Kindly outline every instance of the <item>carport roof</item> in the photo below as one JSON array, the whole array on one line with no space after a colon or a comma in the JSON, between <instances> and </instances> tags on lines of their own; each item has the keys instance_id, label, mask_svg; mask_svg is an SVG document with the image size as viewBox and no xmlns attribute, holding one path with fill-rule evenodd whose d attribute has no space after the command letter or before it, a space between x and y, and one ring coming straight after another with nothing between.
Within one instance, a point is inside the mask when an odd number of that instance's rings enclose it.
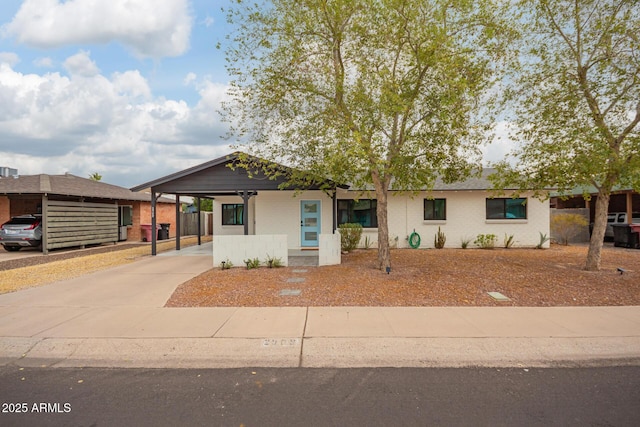
<instances>
[{"instance_id":1,"label":"carport roof","mask_svg":"<svg viewBox=\"0 0 640 427\"><path fill-rule=\"evenodd\" d=\"M0 177L0 194L7 195L15 194L30 195L44 195L42 194L119 200L144 201L150 201L151 195L148 193L137 193L125 188L114 185L79 177L68 173L63 175L50 175L46 174L30 175L24 175L13 177ZM172 200L166 199L160 201L167 202L175 202Z\"/></svg>"},{"instance_id":2,"label":"carport roof","mask_svg":"<svg viewBox=\"0 0 640 427\"><path fill-rule=\"evenodd\" d=\"M227 194L234 194L240 191L279 190L286 180L282 177L271 178L265 175L261 169L265 164L270 168L276 168L285 175L296 170L291 168L239 152L235 152L230 154L160 178L132 187L131 191L141 191L147 189L151 189L155 192L173 194L181 194L210 197ZM248 171L241 166L233 168L227 167L242 158L257 166L256 170ZM336 184L329 180L324 180L316 185L312 185L307 189L319 189L323 183L333 188L338 187L345 188L349 187Z\"/></svg>"}]
</instances>

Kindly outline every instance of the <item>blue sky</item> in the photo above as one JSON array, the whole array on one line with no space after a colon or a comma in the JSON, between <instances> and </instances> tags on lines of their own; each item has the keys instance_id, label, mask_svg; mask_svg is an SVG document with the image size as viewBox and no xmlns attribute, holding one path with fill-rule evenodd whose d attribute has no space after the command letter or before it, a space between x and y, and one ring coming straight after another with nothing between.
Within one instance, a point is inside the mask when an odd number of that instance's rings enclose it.
<instances>
[{"instance_id":1,"label":"blue sky","mask_svg":"<svg viewBox=\"0 0 640 427\"><path fill-rule=\"evenodd\" d=\"M23 175L43 173L56 174L68 172L85 177L94 172L101 173L104 182L130 187L221 156L233 151L222 137L227 131L217 112L226 95L228 79L225 69L224 51L215 48L231 30L222 11L232 0L2 0L0 11L0 165L17 169ZM486 158L497 161L508 147L498 143L487 151Z\"/></svg>"}]
</instances>

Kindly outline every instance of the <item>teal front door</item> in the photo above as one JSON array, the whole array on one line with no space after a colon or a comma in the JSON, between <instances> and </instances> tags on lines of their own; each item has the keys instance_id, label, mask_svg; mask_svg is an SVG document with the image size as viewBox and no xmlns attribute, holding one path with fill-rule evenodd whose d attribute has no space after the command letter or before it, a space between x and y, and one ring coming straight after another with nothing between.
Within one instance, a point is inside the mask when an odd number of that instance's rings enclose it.
<instances>
[{"instance_id":1,"label":"teal front door","mask_svg":"<svg viewBox=\"0 0 640 427\"><path fill-rule=\"evenodd\" d=\"M320 201L313 201L303 200L301 203L301 247L318 247L319 243L319 236L321 228L321 205Z\"/></svg>"}]
</instances>

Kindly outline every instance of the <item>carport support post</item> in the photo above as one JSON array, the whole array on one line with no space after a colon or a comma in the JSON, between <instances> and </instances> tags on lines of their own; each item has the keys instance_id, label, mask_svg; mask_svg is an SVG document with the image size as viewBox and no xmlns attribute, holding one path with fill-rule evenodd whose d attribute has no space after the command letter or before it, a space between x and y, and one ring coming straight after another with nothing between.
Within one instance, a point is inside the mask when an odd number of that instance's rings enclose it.
<instances>
[{"instance_id":1,"label":"carport support post","mask_svg":"<svg viewBox=\"0 0 640 427\"><path fill-rule=\"evenodd\" d=\"M41 223L42 237L41 243L42 245L42 251L43 255L48 255L48 232L47 228L48 224L47 218L48 214L48 195L43 193L41 201L41 217L42 225Z\"/></svg>"},{"instance_id":2,"label":"carport support post","mask_svg":"<svg viewBox=\"0 0 640 427\"><path fill-rule=\"evenodd\" d=\"M337 189L334 189L334 191L332 197L332 210L333 230L334 235L337 229Z\"/></svg>"},{"instance_id":3,"label":"carport support post","mask_svg":"<svg viewBox=\"0 0 640 427\"><path fill-rule=\"evenodd\" d=\"M633 223L633 219L632 215L633 211L633 205L632 207L633 201L633 191L629 190L626 194L626 205L627 221L628 225Z\"/></svg>"},{"instance_id":4,"label":"carport support post","mask_svg":"<svg viewBox=\"0 0 640 427\"><path fill-rule=\"evenodd\" d=\"M201 244L201 225L202 227L201 220L201 208L200 210L201 204L201 198L197 196L196 201L197 205L196 213L197 211L197 225L198 231L197 242L200 247Z\"/></svg>"},{"instance_id":5,"label":"carport support post","mask_svg":"<svg viewBox=\"0 0 640 427\"><path fill-rule=\"evenodd\" d=\"M176 203L175 207L176 211L176 251L180 251L181 223L181 212L180 197L177 193L176 196Z\"/></svg>"},{"instance_id":6,"label":"carport support post","mask_svg":"<svg viewBox=\"0 0 640 427\"><path fill-rule=\"evenodd\" d=\"M152 256L155 256L157 254L156 245L157 241L157 237L156 224L157 224L156 217L156 193L152 188L151 197L151 230L152 228L151 234L152 252Z\"/></svg>"},{"instance_id":7,"label":"carport support post","mask_svg":"<svg viewBox=\"0 0 640 427\"><path fill-rule=\"evenodd\" d=\"M242 196L244 205L243 206L243 217L244 231L244 235L249 235L248 209L248 204L250 196L249 192L247 190L243 190Z\"/></svg>"}]
</instances>

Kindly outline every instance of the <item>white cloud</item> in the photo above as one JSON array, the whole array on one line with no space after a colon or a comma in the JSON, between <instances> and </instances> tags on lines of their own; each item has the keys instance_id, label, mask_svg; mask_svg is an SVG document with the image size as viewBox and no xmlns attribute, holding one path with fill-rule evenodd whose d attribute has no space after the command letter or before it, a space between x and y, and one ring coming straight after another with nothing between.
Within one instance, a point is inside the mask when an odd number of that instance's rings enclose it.
<instances>
[{"instance_id":1,"label":"white cloud","mask_svg":"<svg viewBox=\"0 0 640 427\"><path fill-rule=\"evenodd\" d=\"M11 52L0 52L0 64L6 64L12 67L18 63L20 62L19 56L15 53Z\"/></svg>"},{"instance_id":2,"label":"white cloud","mask_svg":"<svg viewBox=\"0 0 640 427\"><path fill-rule=\"evenodd\" d=\"M41 48L50 48L75 44L119 42L132 49L136 56L157 58L182 55L188 48L192 22L192 18L189 13L188 0L108 0L70 0L63 2L56 0L25 0L11 22L3 27L3 34L14 37L21 43Z\"/></svg>"},{"instance_id":3,"label":"white cloud","mask_svg":"<svg viewBox=\"0 0 640 427\"><path fill-rule=\"evenodd\" d=\"M84 51L80 51L79 53L66 59L63 65L70 75L74 76L76 75L84 77L93 77L99 74L100 71L95 62L90 59L90 52Z\"/></svg>"},{"instance_id":4,"label":"white cloud","mask_svg":"<svg viewBox=\"0 0 640 427\"><path fill-rule=\"evenodd\" d=\"M134 97L141 97L148 100L151 96L151 91L147 82L136 69L135 71L127 71L123 73L115 73L112 78L114 86L118 93L127 94Z\"/></svg>"},{"instance_id":5,"label":"white cloud","mask_svg":"<svg viewBox=\"0 0 640 427\"><path fill-rule=\"evenodd\" d=\"M184 77L183 84L186 86L190 85L193 82L197 79L197 75L195 73L191 72L189 72L185 78Z\"/></svg>"},{"instance_id":6,"label":"white cloud","mask_svg":"<svg viewBox=\"0 0 640 427\"><path fill-rule=\"evenodd\" d=\"M37 58L37 59L33 61L33 63L36 67L45 68L51 68L54 66L53 61L50 57L43 57L41 58Z\"/></svg>"},{"instance_id":7,"label":"white cloud","mask_svg":"<svg viewBox=\"0 0 640 427\"><path fill-rule=\"evenodd\" d=\"M199 90L200 100L194 108L183 101L154 97L145 78L136 70L115 73L110 77L89 72L67 76L57 73L21 74L5 63L0 66L0 157L4 166L17 168L20 174L55 173L71 172L82 177L98 171L106 182L127 186L132 186L229 153L228 144L219 137L225 134L226 126L221 124L217 112L226 92L226 86L205 82ZM86 53L82 52L64 62L75 72L99 69Z\"/></svg>"}]
</instances>

